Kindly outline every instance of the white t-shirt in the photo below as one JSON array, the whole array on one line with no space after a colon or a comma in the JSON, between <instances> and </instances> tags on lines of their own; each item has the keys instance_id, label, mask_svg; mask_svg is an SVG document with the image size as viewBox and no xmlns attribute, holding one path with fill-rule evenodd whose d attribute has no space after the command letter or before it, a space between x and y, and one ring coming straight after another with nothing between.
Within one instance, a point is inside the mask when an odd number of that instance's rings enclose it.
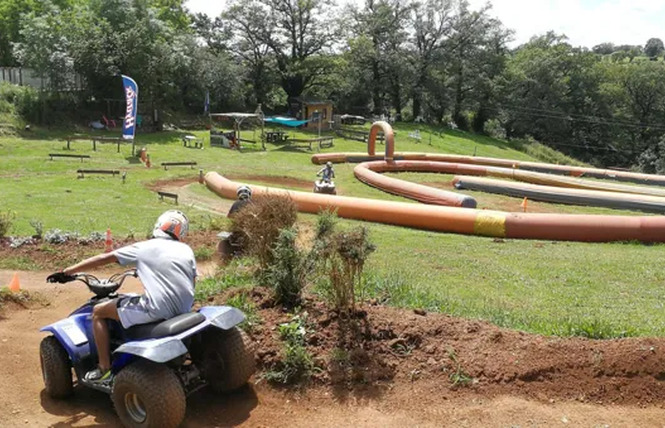
<instances>
[{"instance_id":1,"label":"white t-shirt","mask_svg":"<svg viewBox=\"0 0 665 428\"><path fill-rule=\"evenodd\" d=\"M196 275L196 263L193 251L189 246L181 242L168 238L155 238L140 242L118 249L113 252L121 265L135 264L138 276L142 282L146 293L141 299L144 306L155 319L168 319L190 311L193 304L194 290L194 283Z\"/></svg>"}]
</instances>

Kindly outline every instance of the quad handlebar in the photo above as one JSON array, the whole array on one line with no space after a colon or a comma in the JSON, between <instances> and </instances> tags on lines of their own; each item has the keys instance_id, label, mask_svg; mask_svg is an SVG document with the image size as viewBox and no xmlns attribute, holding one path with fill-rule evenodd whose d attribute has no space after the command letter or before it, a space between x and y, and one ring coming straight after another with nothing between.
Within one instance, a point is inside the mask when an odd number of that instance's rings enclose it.
<instances>
[{"instance_id":1,"label":"quad handlebar","mask_svg":"<svg viewBox=\"0 0 665 428\"><path fill-rule=\"evenodd\" d=\"M121 286L126 278L130 276L137 277L136 269L131 269L124 272L112 275L107 279L100 279L90 274L85 273L71 274L67 274L63 272L57 272L48 276L47 278L47 282L52 283L67 283L77 280L82 282L87 285L90 290L98 297L106 297L118 290Z\"/></svg>"}]
</instances>

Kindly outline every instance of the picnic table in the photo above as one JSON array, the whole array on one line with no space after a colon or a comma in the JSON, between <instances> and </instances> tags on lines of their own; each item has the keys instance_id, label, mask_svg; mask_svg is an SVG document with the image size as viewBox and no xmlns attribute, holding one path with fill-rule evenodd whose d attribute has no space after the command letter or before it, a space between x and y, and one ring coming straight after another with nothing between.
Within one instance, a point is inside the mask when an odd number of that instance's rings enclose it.
<instances>
[{"instance_id":1,"label":"picnic table","mask_svg":"<svg viewBox=\"0 0 665 428\"><path fill-rule=\"evenodd\" d=\"M270 143L278 143L285 142L287 141L289 137L286 132L282 131L270 131L266 132L266 141Z\"/></svg>"},{"instance_id":2,"label":"picnic table","mask_svg":"<svg viewBox=\"0 0 665 428\"><path fill-rule=\"evenodd\" d=\"M190 148L203 149L203 141L199 138L193 135L186 135L182 137L183 145L185 147Z\"/></svg>"}]
</instances>

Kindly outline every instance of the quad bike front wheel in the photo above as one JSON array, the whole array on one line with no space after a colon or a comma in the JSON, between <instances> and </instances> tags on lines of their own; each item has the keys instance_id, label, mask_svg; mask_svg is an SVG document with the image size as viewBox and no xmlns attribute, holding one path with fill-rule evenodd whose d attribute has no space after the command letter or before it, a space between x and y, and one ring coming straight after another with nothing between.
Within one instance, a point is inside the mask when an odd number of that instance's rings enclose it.
<instances>
[{"instance_id":1,"label":"quad bike front wheel","mask_svg":"<svg viewBox=\"0 0 665 428\"><path fill-rule=\"evenodd\" d=\"M73 393L73 386L71 364L68 354L55 336L48 336L41 341L40 348L40 358L42 373L46 391L50 397L59 399L67 397Z\"/></svg>"},{"instance_id":2,"label":"quad bike front wheel","mask_svg":"<svg viewBox=\"0 0 665 428\"><path fill-rule=\"evenodd\" d=\"M255 346L247 334L235 326L229 330L209 329L204 337L205 348L202 357L202 367L205 379L214 392L221 393L233 391L245 385L256 369L255 355Z\"/></svg>"},{"instance_id":3,"label":"quad bike front wheel","mask_svg":"<svg viewBox=\"0 0 665 428\"><path fill-rule=\"evenodd\" d=\"M167 428L179 426L184 419L186 407L186 397L182 385L173 371L166 366L148 361L139 361L121 370L115 378L111 397L117 413L124 426L135 428Z\"/></svg>"}]
</instances>

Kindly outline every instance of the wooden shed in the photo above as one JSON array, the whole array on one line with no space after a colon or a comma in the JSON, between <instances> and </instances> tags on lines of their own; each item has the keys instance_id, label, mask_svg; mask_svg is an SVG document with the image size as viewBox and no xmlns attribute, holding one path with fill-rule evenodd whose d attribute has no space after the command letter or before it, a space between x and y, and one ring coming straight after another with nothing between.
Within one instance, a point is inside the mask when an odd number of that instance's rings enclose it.
<instances>
[{"instance_id":1,"label":"wooden shed","mask_svg":"<svg viewBox=\"0 0 665 428\"><path fill-rule=\"evenodd\" d=\"M324 100L326 101L310 99L302 97L294 98L290 105L291 110L290 114L295 117L302 120L309 120L305 127L312 130L318 128L318 118L321 122L321 129L330 129L333 116L333 105L332 101Z\"/></svg>"}]
</instances>

